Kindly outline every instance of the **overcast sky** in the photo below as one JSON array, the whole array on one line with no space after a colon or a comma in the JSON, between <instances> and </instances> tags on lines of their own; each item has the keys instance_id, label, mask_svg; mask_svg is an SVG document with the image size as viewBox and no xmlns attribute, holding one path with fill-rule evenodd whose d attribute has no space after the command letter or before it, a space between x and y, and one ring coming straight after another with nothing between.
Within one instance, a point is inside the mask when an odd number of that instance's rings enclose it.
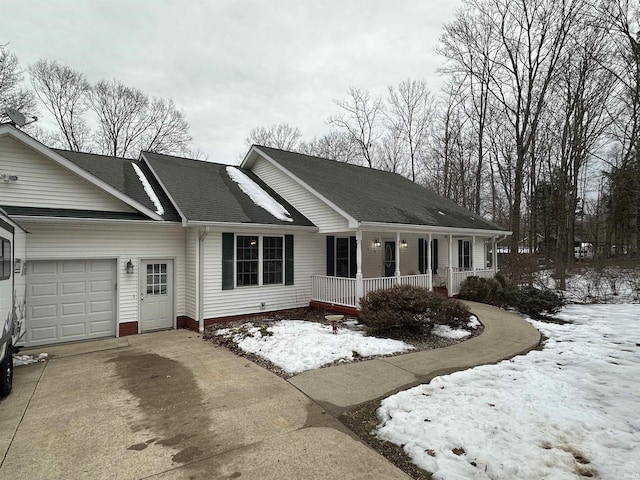
<instances>
[{"instance_id":1,"label":"overcast sky","mask_svg":"<svg viewBox=\"0 0 640 480\"><path fill-rule=\"evenodd\" d=\"M23 68L41 58L57 60L84 73L90 81L115 78L150 95L173 99L184 112L190 124L194 147L205 151L211 161L235 164L247 151L245 140L251 128L285 122L299 128L306 139L327 133L327 116L337 112L333 99L344 98L346 90L351 84L384 96L387 86L408 78L426 79L432 91L441 87L437 71L442 59L434 52L443 23L451 21L462 0L365 0L281 1L233 0L223 1L147 0L0 0L0 42L17 55Z\"/></svg>"}]
</instances>

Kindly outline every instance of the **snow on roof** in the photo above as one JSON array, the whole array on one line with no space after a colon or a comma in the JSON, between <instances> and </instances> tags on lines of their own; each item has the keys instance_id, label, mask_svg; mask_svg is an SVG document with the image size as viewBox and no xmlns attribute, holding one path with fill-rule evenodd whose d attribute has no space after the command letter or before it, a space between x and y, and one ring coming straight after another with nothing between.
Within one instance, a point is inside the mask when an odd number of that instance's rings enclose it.
<instances>
[{"instance_id":1,"label":"snow on roof","mask_svg":"<svg viewBox=\"0 0 640 480\"><path fill-rule=\"evenodd\" d=\"M229 166L226 169L231 179L238 184L240 188L246 195L250 197L255 204L261 207L278 219L284 221L292 222L293 220L290 216L289 212L266 192L257 184L245 174L236 167Z\"/></svg>"},{"instance_id":2,"label":"snow on roof","mask_svg":"<svg viewBox=\"0 0 640 480\"><path fill-rule=\"evenodd\" d=\"M148 180L140 168L134 163L131 163L142 184L145 191L156 208L156 213L159 215L163 215L165 212L163 207L160 201L155 192L151 186Z\"/></svg>"}]
</instances>

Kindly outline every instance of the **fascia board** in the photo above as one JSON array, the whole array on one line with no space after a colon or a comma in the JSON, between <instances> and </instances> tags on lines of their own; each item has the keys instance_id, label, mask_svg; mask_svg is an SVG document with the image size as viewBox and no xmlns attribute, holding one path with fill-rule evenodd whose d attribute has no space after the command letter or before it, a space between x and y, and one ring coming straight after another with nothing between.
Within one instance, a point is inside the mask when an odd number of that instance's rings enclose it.
<instances>
[{"instance_id":1,"label":"fascia board","mask_svg":"<svg viewBox=\"0 0 640 480\"><path fill-rule=\"evenodd\" d=\"M0 128L0 136L9 135L68 170L123 202L131 207L155 220L163 221L163 218L155 212L125 195L105 182L86 171L61 155L53 151L32 137L14 127L8 128Z\"/></svg>"},{"instance_id":2,"label":"fascia board","mask_svg":"<svg viewBox=\"0 0 640 480\"><path fill-rule=\"evenodd\" d=\"M488 236L494 236L511 235L512 231L500 230L476 229L453 227L447 227L405 224L399 224L376 222L360 222L360 228L364 231L382 231L395 232L399 231L421 233L431 233L454 234Z\"/></svg>"},{"instance_id":3,"label":"fascia board","mask_svg":"<svg viewBox=\"0 0 640 480\"><path fill-rule=\"evenodd\" d=\"M187 221L186 226L208 226L223 229L243 229L276 231L277 230L285 231L295 230L313 232L317 232L319 227L313 226L279 225L268 224L246 223L220 222L194 221Z\"/></svg>"}]
</instances>

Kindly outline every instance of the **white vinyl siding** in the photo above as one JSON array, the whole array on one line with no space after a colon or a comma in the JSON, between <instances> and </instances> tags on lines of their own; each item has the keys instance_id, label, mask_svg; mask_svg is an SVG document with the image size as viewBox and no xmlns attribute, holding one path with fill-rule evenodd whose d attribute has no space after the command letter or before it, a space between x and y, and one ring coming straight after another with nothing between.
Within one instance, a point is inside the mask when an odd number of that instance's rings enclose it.
<instances>
[{"instance_id":1,"label":"white vinyl siding","mask_svg":"<svg viewBox=\"0 0 640 480\"><path fill-rule=\"evenodd\" d=\"M252 171L289 203L318 227L320 233L342 231L348 229L348 221L342 216L286 174L281 171L267 160L263 158L258 158L252 168Z\"/></svg>"},{"instance_id":2,"label":"white vinyl siding","mask_svg":"<svg viewBox=\"0 0 640 480\"><path fill-rule=\"evenodd\" d=\"M119 324L138 320L138 296L139 260L144 259L171 258L175 259L176 316L185 315L185 230L180 226L158 225L113 224L92 224L80 225L58 224L45 224L20 222L29 233L27 237L27 256L29 260L81 259L117 259L118 263L116 276L118 283L118 316ZM126 274L126 265L130 258L135 267L135 274Z\"/></svg>"},{"instance_id":3,"label":"white vinyl siding","mask_svg":"<svg viewBox=\"0 0 640 480\"><path fill-rule=\"evenodd\" d=\"M232 290L222 290L222 231L211 231L205 241L204 264L204 319L263 312L308 306L311 296L311 275L325 275L325 236L310 233L299 233L283 231L282 235L290 233L294 234L294 285L268 285L239 287ZM256 230L249 232L233 232L239 235L260 235L271 236L270 232ZM266 305L261 309L262 302Z\"/></svg>"},{"instance_id":4,"label":"white vinyl siding","mask_svg":"<svg viewBox=\"0 0 640 480\"><path fill-rule=\"evenodd\" d=\"M128 205L39 153L27 147L20 142L8 136L2 136L0 140L0 171L8 175L14 175L18 177L17 181L4 183L0 189L0 205L31 207L57 208L107 211L130 212L136 211Z\"/></svg>"}]
</instances>

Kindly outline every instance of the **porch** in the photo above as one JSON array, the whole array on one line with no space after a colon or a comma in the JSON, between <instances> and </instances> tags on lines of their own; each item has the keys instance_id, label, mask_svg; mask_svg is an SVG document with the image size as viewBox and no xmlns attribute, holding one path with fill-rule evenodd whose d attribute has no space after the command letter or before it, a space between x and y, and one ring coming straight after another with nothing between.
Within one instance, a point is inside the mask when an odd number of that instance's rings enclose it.
<instances>
[{"instance_id":1,"label":"porch","mask_svg":"<svg viewBox=\"0 0 640 480\"><path fill-rule=\"evenodd\" d=\"M495 246L496 236L440 234L434 233L421 234L412 232L367 232L357 231L355 236L327 236L327 275L312 275L311 304L339 307L348 311L359 310L360 299L373 291L398 285L409 285L442 292L452 297L459 293L461 283L470 276L492 278L497 271L497 260L494 247L491 255L487 259L488 245Z\"/></svg>"},{"instance_id":2,"label":"porch","mask_svg":"<svg viewBox=\"0 0 640 480\"><path fill-rule=\"evenodd\" d=\"M492 269L461 270L457 267L446 268L447 272L446 278L450 278L449 282L436 275L429 274L409 275L402 275L398 277L378 277L362 279L362 294L358 295L357 278L350 278L323 276L312 276L312 302L345 307L353 309L359 309L359 299L365 296L370 292L377 290L391 287L395 285L409 285L432 290L445 286L448 296L454 296L459 293L461 283L470 276L475 276L492 279L496 272Z\"/></svg>"}]
</instances>

